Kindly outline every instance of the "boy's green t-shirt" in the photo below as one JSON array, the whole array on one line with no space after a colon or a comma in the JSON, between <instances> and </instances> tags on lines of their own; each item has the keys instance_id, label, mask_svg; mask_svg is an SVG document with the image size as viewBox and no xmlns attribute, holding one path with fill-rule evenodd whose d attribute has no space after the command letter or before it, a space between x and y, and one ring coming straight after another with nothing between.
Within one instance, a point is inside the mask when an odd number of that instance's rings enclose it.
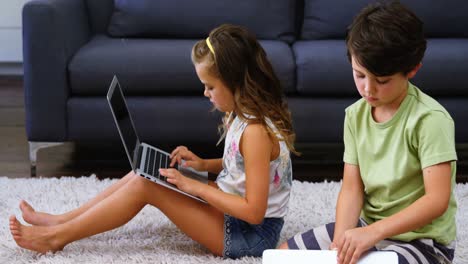
<instances>
[{"instance_id":1,"label":"boy's green t-shirt","mask_svg":"<svg viewBox=\"0 0 468 264\"><path fill-rule=\"evenodd\" d=\"M456 238L456 230L455 217L457 205L453 193L455 182L457 156L455 150L454 123L448 112L436 101L409 83L408 93L395 114L391 119L383 123L374 122L371 112L371 107L363 98L347 108L344 127L344 141L345 147L344 162L359 166L361 176L364 186L365 197L361 216L369 224L393 215L412 204L425 193L423 174L423 169L432 165L450 161L451 168L452 193L447 211L431 223L419 229L392 237L397 240L406 241L423 238L430 238L442 244L447 245Z\"/></svg>"}]
</instances>

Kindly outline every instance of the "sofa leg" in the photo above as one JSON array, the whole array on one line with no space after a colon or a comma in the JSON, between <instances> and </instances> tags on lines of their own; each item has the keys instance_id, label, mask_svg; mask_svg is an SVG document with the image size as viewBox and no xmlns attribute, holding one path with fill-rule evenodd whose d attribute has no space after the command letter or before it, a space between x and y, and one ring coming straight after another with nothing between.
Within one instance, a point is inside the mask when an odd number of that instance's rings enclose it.
<instances>
[{"instance_id":1,"label":"sofa leg","mask_svg":"<svg viewBox=\"0 0 468 264\"><path fill-rule=\"evenodd\" d=\"M29 151L30 165L30 169L31 177L35 177L37 168L36 169L37 159L37 153L39 149L60 145L65 143L63 142L35 142L29 141Z\"/></svg>"}]
</instances>

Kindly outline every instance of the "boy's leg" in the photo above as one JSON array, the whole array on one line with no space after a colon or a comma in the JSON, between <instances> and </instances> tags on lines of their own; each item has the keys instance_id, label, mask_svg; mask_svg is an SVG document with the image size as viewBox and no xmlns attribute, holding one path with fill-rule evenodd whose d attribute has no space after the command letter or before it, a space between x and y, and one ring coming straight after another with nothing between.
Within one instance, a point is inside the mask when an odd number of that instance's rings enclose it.
<instances>
[{"instance_id":1,"label":"boy's leg","mask_svg":"<svg viewBox=\"0 0 468 264\"><path fill-rule=\"evenodd\" d=\"M453 260L454 254L454 250L436 243L431 239L422 239L406 242L388 239L386 239L377 243L372 250L383 251L392 251L398 254L398 264L411 264L415 263L430 264L438 264L445 263L449 264ZM367 224L362 218L359 222L361 226L367 226Z\"/></svg>"},{"instance_id":2,"label":"boy's leg","mask_svg":"<svg viewBox=\"0 0 468 264\"><path fill-rule=\"evenodd\" d=\"M128 182L128 180L134 175L133 170L127 174L127 175L98 194L98 195L79 207L71 211L62 214L56 215L51 214L42 212L37 212L25 201L20 201L20 208L22 212L23 219L28 223L33 224L31 225L47 226L59 224L66 222L81 214L110 195L121 187Z\"/></svg>"},{"instance_id":3,"label":"boy's leg","mask_svg":"<svg viewBox=\"0 0 468 264\"><path fill-rule=\"evenodd\" d=\"M291 238L280 246L279 249L296 249L307 250L305 249L312 250L328 250L332 242L333 237L334 233L335 224L334 222L310 230L306 232L298 234Z\"/></svg>"},{"instance_id":4,"label":"boy's leg","mask_svg":"<svg viewBox=\"0 0 468 264\"><path fill-rule=\"evenodd\" d=\"M10 227L12 235L19 246L32 250L40 252L54 251L62 249L65 245L71 242L116 228L131 220L146 204L151 204L157 207L186 234L206 247L215 254L222 255L224 238L224 214L211 206L161 186L135 175L129 182L101 201L80 215L65 223L53 226L22 226L14 217L10 217Z\"/></svg>"},{"instance_id":5,"label":"boy's leg","mask_svg":"<svg viewBox=\"0 0 468 264\"><path fill-rule=\"evenodd\" d=\"M377 250L382 251L392 251L397 253L399 261L399 264L410 264L414 263L433 264L438 264L445 263L449 264L453 259L454 254L454 250L435 243L430 239L421 239L408 242L397 241L393 240L384 240L380 242L376 245Z\"/></svg>"},{"instance_id":6,"label":"boy's leg","mask_svg":"<svg viewBox=\"0 0 468 264\"><path fill-rule=\"evenodd\" d=\"M370 249L372 251L392 251L398 254L399 264L410 264L417 263L430 264L451 263L454 256L454 247L446 247L436 243L429 239L422 239L409 242L405 242L392 240L383 240L376 244L374 248ZM329 224L316 228L310 230L304 233L300 233L291 238L280 246L279 249L324 250L328 250L333 239L335 223L329 223ZM358 226L365 226L368 224L361 219L358 224Z\"/></svg>"}]
</instances>

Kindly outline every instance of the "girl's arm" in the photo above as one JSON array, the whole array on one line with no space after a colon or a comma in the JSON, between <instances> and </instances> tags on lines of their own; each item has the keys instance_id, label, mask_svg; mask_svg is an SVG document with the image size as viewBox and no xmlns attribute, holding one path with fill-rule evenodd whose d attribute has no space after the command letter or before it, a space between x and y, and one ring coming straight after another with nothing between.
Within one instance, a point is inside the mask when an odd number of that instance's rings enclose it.
<instances>
[{"instance_id":1,"label":"girl's arm","mask_svg":"<svg viewBox=\"0 0 468 264\"><path fill-rule=\"evenodd\" d=\"M359 169L359 166L346 163L344 164L343 183L338 198L336 208L336 219L334 236L332 245L329 247L332 249L336 248L338 240L342 237L343 233L347 230L355 228L357 225L363 204L364 194L364 190Z\"/></svg>"},{"instance_id":2,"label":"girl's arm","mask_svg":"<svg viewBox=\"0 0 468 264\"><path fill-rule=\"evenodd\" d=\"M443 214L447 210L451 194L451 167L450 162L443 163L428 167L423 170L425 194L408 207L393 215L363 228L358 228L346 231L344 235L343 243L339 249L339 257L340 263L356 263L361 254L373 246L378 242L384 239L420 228L430 223L435 219Z\"/></svg>"},{"instance_id":3,"label":"girl's arm","mask_svg":"<svg viewBox=\"0 0 468 264\"><path fill-rule=\"evenodd\" d=\"M217 158L219 159L203 159L204 167L205 169L202 171L207 171L214 174L219 174L223 169L222 162L222 158Z\"/></svg>"},{"instance_id":4,"label":"girl's arm","mask_svg":"<svg viewBox=\"0 0 468 264\"><path fill-rule=\"evenodd\" d=\"M261 124L249 124L244 131L239 144L239 148L244 159L244 164L246 176L246 192L245 197L226 193L210 185L204 184L182 176L178 171L173 169L161 170L161 174L167 177L169 182L175 184L180 189L202 198L215 208L227 214L252 224L258 224L262 222L266 213L269 188L269 167L273 149L273 143L266 129ZM279 145L276 141L275 144Z\"/></svg>"}]
</instances>

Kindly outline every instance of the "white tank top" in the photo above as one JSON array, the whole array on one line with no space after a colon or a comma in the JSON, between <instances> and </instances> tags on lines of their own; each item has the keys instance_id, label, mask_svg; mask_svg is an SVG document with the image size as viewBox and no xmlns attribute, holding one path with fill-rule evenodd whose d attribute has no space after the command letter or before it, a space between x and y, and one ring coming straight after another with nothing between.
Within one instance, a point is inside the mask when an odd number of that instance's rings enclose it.
<instances>
[{"instance_id":1,"label":"white tank top","mask_svg":"<svg viewBox=\"0 0 468 264\"><path fill-rule=\"evenodd\" d=\"M239 150L239 141L244 131L248 124L236 116L230 125L226 134L223 158L223 169L218 176L216 182L219 188L224 192L245 197L245 190L246 178L244 160ZM285 142L280 141L280 154L276 159L270 162L269 179L269 192L267 209L265 217L284 217L287 212L290 193L292 182L292 168L291 164L290 153ZM276 128L268 118L267 123L274 132L278 132ZM250 177L255 177L255 175L250 175Z\"/></svg>"}]
</instances>

